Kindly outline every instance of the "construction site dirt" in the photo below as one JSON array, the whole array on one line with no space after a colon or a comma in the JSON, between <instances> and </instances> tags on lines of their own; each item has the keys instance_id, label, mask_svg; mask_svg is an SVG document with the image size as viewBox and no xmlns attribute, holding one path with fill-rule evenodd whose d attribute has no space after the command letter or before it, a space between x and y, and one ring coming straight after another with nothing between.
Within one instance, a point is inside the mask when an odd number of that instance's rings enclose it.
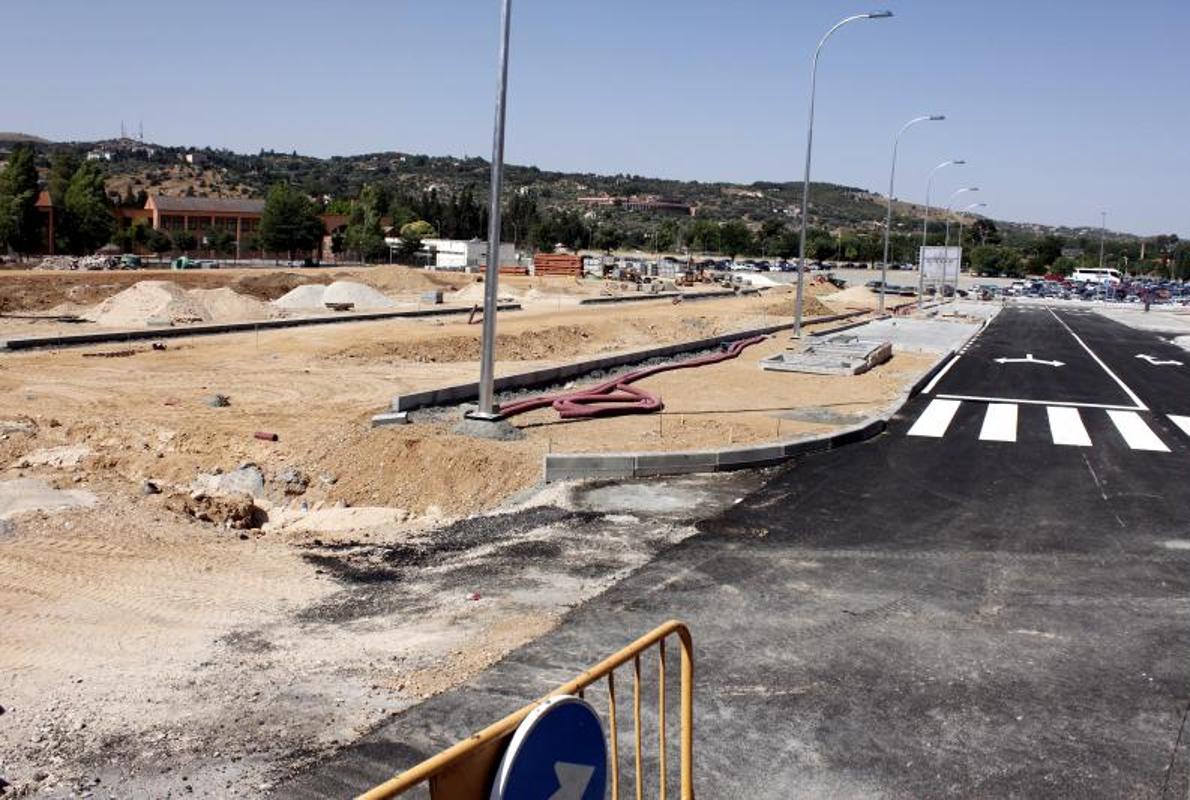
<instances>
[{"instance_id":1,"label":"construction site dirt","mask_svg":"<svg viewBox=\"0 0 1190 800\"><path fill-rule=\"evenodd\" d=\"M526 437L505 443L454 435L454 418L441 411L402 427L371 429L368 420L397 394L476 379L479 326L446 318L355 323L176 340L159 349L150 344L8 354L0 358L0 616L6 623L0 662L4 741L0 780L41 796L257 795L295 768L335 750L402 708L455 685L556 624L567 609L595 595L693 531L686 513L586 508L574 486L540 484L544 453L696 449L828 431L894 401L933 361L907 352L857 378L761 372L757 361L793 346L787 335L773 336L732 361L656 375L640 383L665 402L664 414L563 421L548 407L515 418ZM499 319L498 374L789 321L793 293L784 287L759 295L692 304L667 301L581 308L576 299L608 291L599 281L503 277L501 287L525 307ZM379 267L370 270L226 271L152 276L192 288L228 288L261 301L272 301L304 282L359 281L399 302L433 284L456 296L483 288L472 277ZM6 293L5 313L43 312L65 303L98 304L149 276L128 273L4 274L0 286L20 285L24 301ZM704 504L729 506L758 480L754 472L669 481ZM829 286L811 286L808 316L846 310L819 302ZM5 486L37 502L6 506ZM23 332L46 323L7 320Z\"/></svg>"}]
</instances>

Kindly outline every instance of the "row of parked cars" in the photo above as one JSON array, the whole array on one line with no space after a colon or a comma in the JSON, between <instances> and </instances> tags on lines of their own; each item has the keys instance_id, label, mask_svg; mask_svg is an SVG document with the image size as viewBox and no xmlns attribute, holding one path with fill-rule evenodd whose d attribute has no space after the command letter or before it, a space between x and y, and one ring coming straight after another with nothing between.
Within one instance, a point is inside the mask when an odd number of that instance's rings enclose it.
<instances>
[{"instance_id":1,"label":"row of parked cars","mask_svg":"<svg viewBox=\"0 0 1190 800\"><path fill-rule=\"evenodd\" d=\"M1190 282L1180 281L1124 278L1118 281L1098 281L1069 278L1058 276L1048 276L1042 279L1018 280L1007 286L985 285L977 286L976 291L979 296L988 299L1004 296L1012 296L1066 300L1141 303L1147 301L1153 304L1190 304Z\"/></svg>"}]
</instances>

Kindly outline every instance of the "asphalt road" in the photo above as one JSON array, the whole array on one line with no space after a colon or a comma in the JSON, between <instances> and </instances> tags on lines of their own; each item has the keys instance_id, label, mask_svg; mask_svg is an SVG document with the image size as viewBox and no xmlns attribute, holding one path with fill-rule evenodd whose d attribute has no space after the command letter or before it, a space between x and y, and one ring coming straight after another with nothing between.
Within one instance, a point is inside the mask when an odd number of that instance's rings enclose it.
<instances>
[{"instance_id":1,"label":"asphalt road","mask_svg":"<svg viewBox=\"0 0 1190 800\"><path fill-rule=\"evenodd\" d=\"M904 408L886 434L868 443L810 457L775 473L762 488L723 514L697 522L700 532L569 616L558 631L517 651L465 688L428 700L280 791L286 796L346 796L478 729L669 617L689 622L697 648L696 780L702 798L940 797L1185 798L1190 788L1189 730L1175 748L1190 700L1190 435L1172 417L1190 417L1190 366L1148 362L1190 360L1159 338L1094 315L1012 307L999 316L934 385Z\"/></svg>"}]
</instances>

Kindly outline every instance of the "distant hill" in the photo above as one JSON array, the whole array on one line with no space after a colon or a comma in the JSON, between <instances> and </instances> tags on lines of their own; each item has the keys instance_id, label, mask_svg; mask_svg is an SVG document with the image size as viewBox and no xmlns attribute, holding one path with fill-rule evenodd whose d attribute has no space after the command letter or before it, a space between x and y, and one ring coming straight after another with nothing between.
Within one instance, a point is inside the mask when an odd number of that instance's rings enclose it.
<instances>
[{"instance_id":1,"label":"distant hill","mask_svg":"<svg viewBox=\"0 0 1190 800\"><path fill-rule=\"evenodd\" d=\"M37 144L44 170L53 152L69 148L80 157L100 152L100 162L109 173L109 192L128 199L141 193L222 197L263 196L273 182L288 181L314 197L332 200L357 197L363 185L381 184L393 195L415 196L433 190L446 199L466 189L485 203L490 168L486 159L387 152L322 158L265 150L252 155L217 149L164 146L127 138L92 142L53 143L23 134L0 134L0 141L28 141ZM508 165L504 174L508 192L534 192L542 208L581 212L589 218L650 236L659 220L673 217L662 212L614 207L594 209L579 202L580 196L655 196L696 207L697 218L717 221L742 220L754 228L774 220L795 227L799 221L801 189L800 182L757 182L746 184L673 180L626 174L604 175L550 171L531 166ZM811 225L833 231L845 230L876 235L883 229L885 202L883 196L858 188L817 181L812 186ZM1031 239L1051 233L1076 238L1097 235L1097 231L1019 223L996 222L1003 233L1013 238ZM920 228L921 206L898 201L894 207L894 231L907 238ZM1124 234L1108 234L1114 238L1131 238Z\"/></svg>"},{"instance_id":2,"label":"distant hill","mask_svg":"<svg viewBox=\"0 0 1190 800\"><path fill-rule=\"evenodd\" d=\"M27 134L16 132L8 132L0 131L0 142L11 143L29 142L29 143L45 145L52 142L43 138Z\"/></svg>"}]
</instances>

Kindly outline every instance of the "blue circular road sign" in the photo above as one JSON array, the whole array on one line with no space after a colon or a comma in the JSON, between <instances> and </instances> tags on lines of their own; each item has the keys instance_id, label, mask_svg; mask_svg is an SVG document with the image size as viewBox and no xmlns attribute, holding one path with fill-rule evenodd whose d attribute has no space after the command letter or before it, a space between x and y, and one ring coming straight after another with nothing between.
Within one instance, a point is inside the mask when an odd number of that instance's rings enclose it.
<instances>
[{"instance_id":1,"label":"blue circular road sign","mask_svg":"<svg viewBox=\"0 0 1190 800\"><path fill-rule=\"evenodd\" d=\"M603 800L607 781L607 755L606 742L600 718L591 706L582 699L571 696L559 696L548 699L526 717L518 727L501 761L490 796L491 800Z\"/></svg>"}]
</instances>

